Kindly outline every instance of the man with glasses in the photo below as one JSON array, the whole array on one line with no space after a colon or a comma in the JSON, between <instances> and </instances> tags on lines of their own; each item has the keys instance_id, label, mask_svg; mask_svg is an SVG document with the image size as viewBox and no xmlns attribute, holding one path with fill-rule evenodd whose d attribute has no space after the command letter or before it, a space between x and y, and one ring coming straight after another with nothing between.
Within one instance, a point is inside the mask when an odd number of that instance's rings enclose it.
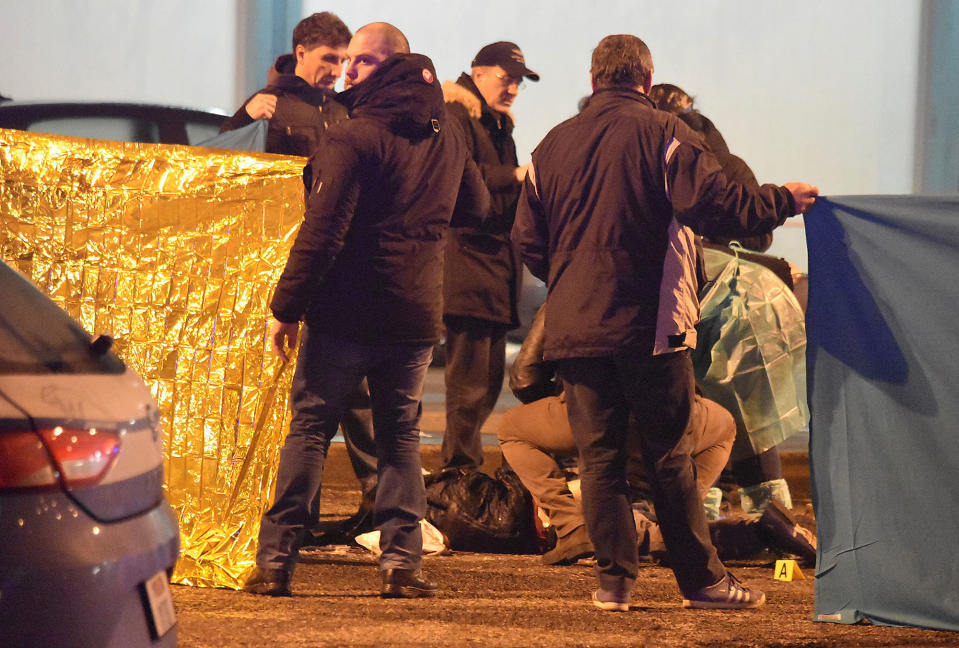
<instances>
[{"instance_id":1,"label":"man with glasses","mask_svg":"<svg viewBox=\"0 0 959 648\"><path fill-rule=\"evenodd\" d=\"M492 198L489 218L482 228L451 228L448 233L444 282L444 322L446 326L446 427L442 448L443 467L477 468L484 460L480 430L496 403L504 378L506 331L518 326L517 301L521 279L521 266L509 239L521 184L526 172L526 166L519 166L512 134L513 120L509 111L526 77L537 82L540 76L526 67L523 54L515 43L497 41L482 48L471 63L471 73L443 85L448 115L463 128L472 156L483 176Z\"/></svg>"}]
</instances>

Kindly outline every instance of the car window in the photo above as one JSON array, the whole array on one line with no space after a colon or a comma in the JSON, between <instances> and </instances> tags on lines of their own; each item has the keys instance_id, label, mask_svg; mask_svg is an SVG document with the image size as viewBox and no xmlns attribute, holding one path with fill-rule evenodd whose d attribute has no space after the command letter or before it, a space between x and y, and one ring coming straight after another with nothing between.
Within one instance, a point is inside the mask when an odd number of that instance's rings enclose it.
<instances>
[{"instance_id":1,"label":"car window","mask_svg":"<svg viewBox=\"0 0 959 648\"><path fill-rule=\"evenodd\" d=\"M0 303L4 304L0 312L0 373L9 374L86 373L122 373L124 364L111 352L96 354L91 352L91 336L65 312L23 277L6 265L0 262Z\"/></svg>"},{"instance_id":2,"label":"car window","mask_svg":"<svg viewBox=\"0 0 959 648\"><path fill-rule=\"evenodd\" d=\"M159 129L155 121L128 117L98 117L75 116L43 119L32 122L26 130L34 132L130 142L160 142Z\"/></svg>"}]
</instances>

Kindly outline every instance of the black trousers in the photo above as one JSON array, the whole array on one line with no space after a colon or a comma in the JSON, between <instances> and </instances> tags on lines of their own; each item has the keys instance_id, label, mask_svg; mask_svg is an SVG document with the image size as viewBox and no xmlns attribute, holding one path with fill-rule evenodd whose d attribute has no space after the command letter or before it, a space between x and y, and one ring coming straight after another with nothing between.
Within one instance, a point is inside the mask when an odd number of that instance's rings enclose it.
<instances>
[{"instance_id":1,"label":"black trousers","mask_svg":"<svg viewBox=\"0 0 959 648\"><path fill-rule=\"evenodd\" d=\"M688 594L719 581L726 573L711 542L701 498L697 488L696 469L692 456L695 446L689 420L694 398L694 376L688 350L657 356L624 350L608 357L563 359L557 365L565 386L569 421L580 454L582 499L587 528L595 549L600 587L606 591L629 592L638 571L636 531L627 496L626 461L628 444L638 441L651 488L656 513L670 557L671 566L682 593ZM636 425L628 426L629 414L633 415Z\"/></svg>"},{"instance_id":2,"label":"black trousers","mask_svg":"<svg viewBox=\"0 0 959 648\"><path fill-rule=\"evenodd\" d=\"M479 467L483 461L481 429L494 407L502 389L505 372L506 325L473 318L446 316L444 320L446 327L446 360L445 375L446 397L446 425L441 452L443 467Z\"/></svg>"}]
</instances>

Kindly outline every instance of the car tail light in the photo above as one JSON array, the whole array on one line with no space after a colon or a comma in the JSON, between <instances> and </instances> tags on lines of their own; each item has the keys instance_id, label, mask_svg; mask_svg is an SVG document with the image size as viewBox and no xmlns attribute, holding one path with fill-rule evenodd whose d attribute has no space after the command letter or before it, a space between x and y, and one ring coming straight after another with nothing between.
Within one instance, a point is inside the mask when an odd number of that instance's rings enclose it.
<instances>
[{"instance_id":1,"label":"car tail light","mask_svg":"<svg viewBox=\"0 0 959 648\"><path fill-rule=\"evenodd\" d=\"M9 489L52 487L61 484L66 487L73 487L90 485L98 482L110 467L119 449L119 436L116 432L93 429L81 429L58 427L37 430L0 432L0 488Z\"/></svg>"}]
</instances>

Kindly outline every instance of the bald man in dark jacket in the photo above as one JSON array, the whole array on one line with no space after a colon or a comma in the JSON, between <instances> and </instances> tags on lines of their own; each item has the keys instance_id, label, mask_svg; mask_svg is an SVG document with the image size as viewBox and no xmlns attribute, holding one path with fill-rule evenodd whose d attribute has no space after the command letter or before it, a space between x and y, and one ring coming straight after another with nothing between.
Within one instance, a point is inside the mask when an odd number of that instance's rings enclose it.
<instances>
[{"instance_id":1,"label":"bald man in dark jacket","mask_svg":"<svg viewBox=\"0 0 959 648\"><path fill-rule=\"evenodd\" d=\"M304 218L272 299L271 343L282 358L297 341L300 318L306 319L291 391L292 422L281 453L273 505L262 517L256 571L244 586L248 592L288 596L301 533L319 508L320 487L327 449L354 389L365 376L370 387L379 473L374 518L380 532L382 596L430 597L438 588L421 577L422 541L420 522L427 508L419 454L419 422L424 381L434 345L441 335L444 236L452 218L481 219L490 200L458 129L445 127L442 94L430 59L409 52L405 37L392 25L377 23L359 29L349 46L348 90L339 96L351 113L351 119L331 126L311 162L313 180Z\"/></svg>"}]
</instances>

